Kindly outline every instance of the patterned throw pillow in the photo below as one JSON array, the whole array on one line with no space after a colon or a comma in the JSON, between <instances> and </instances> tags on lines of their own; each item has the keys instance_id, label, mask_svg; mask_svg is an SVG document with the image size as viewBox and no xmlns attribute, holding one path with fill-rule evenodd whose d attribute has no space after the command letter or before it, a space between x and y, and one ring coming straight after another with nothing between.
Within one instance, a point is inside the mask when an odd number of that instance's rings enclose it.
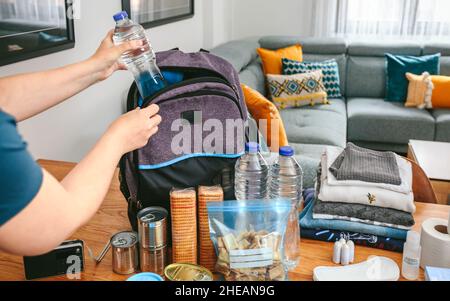
<instances>
[{"instance_id":1,"label":"patterned throw pillow","mask_svg":"<svg viewBox=\"0 0 450 301\"><path fill-rule=\"evenodd\" d=\"M311 71L322 70L324 77L323 82L329 98L341 98L339 71L338 65L335 59L333 59L321 62L301 62L284 58L282 59L283 67L283 74L288 75L310 72Z\"/></svg>"},{"instance_id":2,"label":"patterned throw pillow","mask_svg":"<svg viewBox=\"0 0 450 301\"><path fill-rule=\"evenodd\" d=\"M291 75L275 75L267 74L267 81L270 95L272 100L279 109L291 108L292 107L299 107L307 105L324 104L328 104L327 95L323 83L323 72L319 70L313 72Z\"/></svg>"}]
</instances>

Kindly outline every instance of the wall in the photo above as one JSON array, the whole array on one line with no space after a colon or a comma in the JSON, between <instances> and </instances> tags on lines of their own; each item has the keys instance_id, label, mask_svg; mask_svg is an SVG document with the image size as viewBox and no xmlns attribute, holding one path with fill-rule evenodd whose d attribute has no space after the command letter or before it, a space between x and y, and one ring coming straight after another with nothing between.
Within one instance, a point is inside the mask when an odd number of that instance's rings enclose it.
<instances>
[{"instance_id":1,"label":"wall","mask_svg":"<svg viewBox=\"0 0 450 301\"><path fill-rule=\"evenodd\" d=\"M124 100L128 89L132 82L132 76L126 72L121 72L115 74L109 79L90 88L62 104L19 125L19 130L29 144L29 148L35 158L40 158L71 161L79 161L106 129L110 123L122 113ZM121 0L81 0L81 20L75 20L76 38L76 47L73 49L6 66L0 68L0 77L19 73L36 71L53 68L80 61L87 58L94 53L99 44L106 34L114 25L112 15L121 10ZM186 51L195 51L203 47L204 42L203 23L203 0L195 0L196 8L196 14L193 18L150 29L149 33L153 44L156 50L166 50L177 46Z\"/></svg>"},{"instance_id":2,"label":"wall","mask_svg":"<svg viewBox=\"0 0 450 301\"><path fill-rule=\"evenodd\" d=\"M178 47L186 51L196 51L201 48L210 48L233 39L274 34L308 35L311 31L312 0L195 0L196 12L194 18L150 29L149 33L155 50L164 50ZM93 86L62 104L19 125L19 129L29 144L29 148L35 158L39 158L70 161L79 161L94 144L112 121L122 114L127 91L133 80L131 75L126 72L119 72L106 81ZM25 72L30 72L58 67L83 60L93 54L108 30L114 26L112 15L121 10L121 0L81 0L81 20L75 20L76 40L76 47L73 49L18 63L0 68L0 77Z\"/></svg>"},{"instance_id":3,"label":"wall","mask_svg":"<svg viewBox=\"0 0 450 301\"><path fill-rule=\"evenodd\" d=\"M313 0L231 0L232 6L231 35L232 39L237 39L256 36L269 35L294 35L307 36L311 35L312 31L311 25L312 21L312 16Z\"/></svg>"}]
</instances>

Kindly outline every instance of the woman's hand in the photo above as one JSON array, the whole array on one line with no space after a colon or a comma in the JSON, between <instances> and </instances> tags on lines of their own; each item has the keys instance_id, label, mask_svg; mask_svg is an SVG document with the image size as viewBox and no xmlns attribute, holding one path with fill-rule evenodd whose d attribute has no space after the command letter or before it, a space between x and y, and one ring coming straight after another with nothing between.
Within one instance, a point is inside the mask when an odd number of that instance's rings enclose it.
<instances>
[{"instance_id":1,"label":"woman's hand","mask_svg":"<svg viewBox=\"0 0 450 301\"><path fill-rule=\"evenodd\" d=\"M159 108L156 104L143 109L138 108L122 116L114 122L108 130L107 134L114 138L114 145L118 145L121 155L143 147L147 144L150 138L158 132L158 126L161 122L161 116L157 115Z\"/></svg>"},{"instance_id":2,"label":"woman's hand","mask_svg":"<svg viewBox=\"0 0 450 301\"><path fill-rule=\"evenodd\" d=\"M112 37L113 37L114 30L111 30L107 35L96 52L89 60L95 66L96 74L98 78L98 81L102 81L106 79L112 75L115 71L120 70L126 70L125 66L119 63L119 59L123 53L134 50L139 49L143 45L142 41L138 40L129 41L117 46L114 45Z\"/></svg>"}]
</instances>

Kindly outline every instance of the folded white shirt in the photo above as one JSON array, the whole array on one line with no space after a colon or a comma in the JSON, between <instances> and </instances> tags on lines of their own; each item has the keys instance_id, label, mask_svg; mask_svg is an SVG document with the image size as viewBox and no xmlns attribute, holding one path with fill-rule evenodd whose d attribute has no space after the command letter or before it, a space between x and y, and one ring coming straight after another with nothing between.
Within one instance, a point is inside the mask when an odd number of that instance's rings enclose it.
<instances>
[{"instance_id":1,"label":"folded white shirt","mask_svg":"<svg viewBox=\"0 0 450 301\"><path fill-rule=\"evenodd\" d=\"M395 209L411 213L414 213L416 209L414 202L414 196L412 192L406 194L371 185L373 183L368 183L360 181L359 185L329 185L328 180L329 180L328 165L326 153L322 157L322 175L319 196L320 201L331 202L354 203Z\"/></svg>"},{"instance_id":2,"label":"folded white shirt","mask_svg":"<svg viewBox=\"0 0 450 301\"><path fill-rule=\"evenodd\" d=\"M400 156L396 155L397 163L399 170L399 174L402 181L401 185L397 185L382 183L375 183L367 182L356 180L337 180L335 176L329 170L331 166L339 156L343 152L338 149L331 148L327 148L326 153L326 159L327 163L326 168L326 177L328 177L328 184L335 186L345 186L343 185L352 186L366 186L377 187L390 190L397 192L408 194L412 192L412 167L410 162Z\"/></svg>"}]
</instances>

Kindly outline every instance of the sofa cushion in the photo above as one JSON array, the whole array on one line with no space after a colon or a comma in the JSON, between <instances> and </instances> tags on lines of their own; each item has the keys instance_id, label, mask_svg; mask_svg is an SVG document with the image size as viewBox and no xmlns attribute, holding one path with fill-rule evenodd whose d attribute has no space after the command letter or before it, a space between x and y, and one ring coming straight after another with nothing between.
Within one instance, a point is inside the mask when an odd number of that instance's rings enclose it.
<instances>
[{"instance_id":1,"label":"sofa cushion","mask_svg":"<svg viewBox=\"0 0 450 301\"><path fill-rule=\"evenodd\" d=\"M225 59L233 65L233 66L238 72L242 70L249 64L257 58L257 54L256 50L259 46L258 42L250 39L246 40L242 40L232 41L218 46L210 52Z\"/></svg>"},{"instance_id":2,"label":"sofa cushion","mask_svg":"<svg viewBox=\"0 0 450 301\"><path fill-rule=\"evenodd\" d=\"M438 141L446 142L450 142L450 109L436 109L431 111L431 113L436 120L436 127L435 140Z\"/></svg>"},{"instance_id":3,"label":"sofa cushion","mask_svg":"<svg viewBox=\"0 0 450 301\"><path fill-rule=\"evenodd\" d=\"M399 144L407 144L410 139L427 140L434 140L435 124L435 120L428 111L415 108L406 108L403 104L399 103L386 102L384 99L376 98L350 98L347 103L348 119L348 137L349 141L356 141L379 142Z\"/></svg>"},{"instance_id":4,"label":"sofa cushion","mask_svg":"<svg viewBox=\"0 0 450 301\"><path fill-rule=\"evenodd\" d=\"M347 122L346 105L344 101L340 99L330 99L331 105L317 105L313 107L307 107L283 110L280 112L287 132L289 143L316 144L329 145L345 147L346 143Z\"/></svg>"},{"instance_id":5,"label":"sofa cushion","mask_svg":"<svg viewBox=\"0 0 450 301\"><path fill-rule=\"evenodd\" d=\"M385 68L386 64L384 57L366 57L350 56L347 63L348 65L346 83L346 97L364 97L383 98L385 97L386 79L386 72Z\"/></svg>"},{"instance_id":6,"label":"sofa cushion","mask_svg":"<svg viewBox=\"0 0 450 301\"><path fill-rule=\"evenodd\" d=\"M361 56L380 57L384 57L385 53L392 53L400 55L409 55L420 56L422 52L422 48L420 44L413 42L404 42L400 43L396 42L354 42L348 44L348 55L353 56Z\"/></svg>"},{"instance_id":7,"label":"sofa cushion","mask_svg":"<svg viewBox=\"0 0 450 301\"><path fill-rule=\"evenodd\" d=\"M259 41L261 47L268 49L277 49L287 47L293 45L298 44L302 45L304 53L323 54L345 54L347 50L346 41L340 38L304 38L296 36L268 36L262 37Z\"/></svg>"}]
</instances>

